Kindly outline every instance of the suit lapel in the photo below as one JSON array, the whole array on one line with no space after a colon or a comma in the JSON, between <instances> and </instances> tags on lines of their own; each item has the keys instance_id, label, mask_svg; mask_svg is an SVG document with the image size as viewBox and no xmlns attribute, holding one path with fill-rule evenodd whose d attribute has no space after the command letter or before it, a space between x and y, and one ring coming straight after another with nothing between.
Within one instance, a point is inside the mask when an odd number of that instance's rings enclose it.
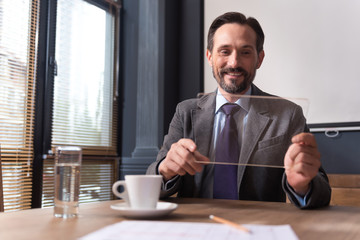
<instances>
[{"instance_id":1,"label":"suit lapel","mask_svg":"<svg viewBox=\"0 0 360 240\"><path fill-rule=\"evenodd\" d=\"M215 106L215 94L211 94L203 97L199 100L197 109L193 109L191 113L192 121L191 121L193 125L191 129L194 129L194 140L197 145L197 150L202 154L208 157L210 157L209 155L210 145L212 141L213 127L214 122ZM195 186L197 186L195 189L194 196L200 196L200 192L202 191L202 186L205 168L199 173L195 174L194 178Z\"/></svg>"},{"instance_id":2,"label":"suit lapel","mask_svg":"<svg viewBox=\"0 0 360 240\"><path fill-rule=\"evenodd\" d=\"M194 139L197 146L199 152L206 156L209 156L209 151L212 138L213 130L214 119L215 109L215 94L209 94L200 99L198 105L199 109L192 109L192 121L194 132Z\"/></svg>"}]
</instances>

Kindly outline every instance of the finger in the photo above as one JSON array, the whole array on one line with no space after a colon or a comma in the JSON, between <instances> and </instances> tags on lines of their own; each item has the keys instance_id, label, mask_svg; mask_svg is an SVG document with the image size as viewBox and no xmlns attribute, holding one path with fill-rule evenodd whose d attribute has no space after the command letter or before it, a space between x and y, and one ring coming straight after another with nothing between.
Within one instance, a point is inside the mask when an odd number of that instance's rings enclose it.
<instances>
[{"instance_id":1,"label":"finger","mask_svg":"<svg viewBox=\"0 0 360 240\"><path fill-rule=\"evenodd\" d=\"M293 143L303 144L307 146L316 148L317 146L316 140L313 134L309 133L302 133L298 134L291 138Z\"/></svg>"},{"instance_id":2,"label":"finger","mask_svg":"<svg viewBox=\"0 0 360 240\"><path fill-rule=\"evenodd\" d=\"M190 174L190 175L194 175L196 172L196 166L194 166L195 160L194 156L192 152L189 152L189 150L182 147L178 148L177 147L176 153L173 157L173 159L172 159L177 166L175 167L179 170L176 171L180 171L182 170Z\"/></svg>"},{"instance_id":3,"label":"finger","mask_svg":"<svg viewBox=\"0 0 360 240\"><path fill-rule=\"evenodd\" d=\"M305 173L309 172L313 173L311 175L316 172L317 173L321 165L321 163L319 159L318 158L314 158L313 156L303 152L301 153L299 153L295 159L294 159L292 168L297 171Z\"/></svg>"},{"instance_id":4,"label":"finger","mask_svg":"<svg viewBox=\"0 0 360 240\"><path fill-rule=\"evenodd\" d=\"M291 168L298 167L303 167L301 166L309 167L307 166L314 168L314 170L318 171L321 165L319 159L315 158L312 156L308 154L304 153L300 153L292 162L286 166Z\"/></svg>"},{"instance_id":5,"label":"finger","mask_svg":"<svg viewBox=\"0 0 360 240\"><path fill-rule=\"evenodd\" d=\"M206 163L210 162L210 159L207 157L201 154L200 152L196 151L194 153L195 161L197 162Z\"/></svg>"},{"instance_id":6,"label":"finger","mask_svg":"<svg viewBox=\"0 0 360 240\"><path fill-rule=\"evenodd\" d=\"M206 157L199 153L196 149L196 145L193 140L189 139L181 139L172 145L166 159L169 163L168 162L169 173L171 169L171 171L179 175L184 175L187 173L193 175L197 172L201 171L203 167L203 164L197 162L197 158L201 161L209 162L210 160Z\"/></svg>"},{"instance_id":7,"label":"finger","mask_svg":"<svg viewBox=\"0 0 360 240\"><path fill-rule=\"evenodd\" d=\"M190 174L194 175L196 173L194 172L198 172L202 171L203 167L203 163L207 163L210 162L210 159L199 152L198 151L190 152L189 153L187 149L182 153L181 154L179 149L179 156L178 154L179 159L176 161L178 162L180 167Z\"/></svg>"},{"instance_id":8,"label":"finger","mask_svg":"<svg viewBox=\"0 0 360 240\"><path fill-rule=\"evenodd\" d=\"M207 157L201 154L200 152L196 151L192 154L194 155L194 160L193 164L194 170L195 168L197 172L200 172L202 169L204 164L211 162L209 161L211 160Z\"/></svg>"},{"instance_id":9,"label":"finger","mask_svg":"<svg viewBox=\"0 0 360 240\"><path fill-rule=\"evenodd\" d=\"M172 159L173 158L165 158L161 163L159 166L159 170L160 174L164 177L165 180L168 180L177 175L181 175L181 176L186 174L186 172L177 165Z\"/></svg>"},{"instance_id":10,"label":"finger","mask_svg":"<svg viewBox=\"0 0 360 240\"><path fill-rule=\"evenodd\" d=\"M298 159L295 160L293 166L300 169L301 168L310 168L316 169L316 172L320 166L320 164L317 159L310 158L310 156L305 156L298 160ZM305 155L307 154L303 154L301 155Z\"/></svg>"},{"instance_id":11,"label":"finger","mask_svg":"<svg viewBox=\"0 0 360 240\"><path fill-rule=\"evenodd\" d=\"M190 139L186 139L184 138L185 139L180 139L177 143L179 144L186 149L191 152L194 152L195 151L197 147L194 141Z\"/></svg>"},{"instance_id":12,"label":"finger","mask_svg":"<svg viewBox=\"0 0 360 240\"><path fill-rule=\"evenodd\" d=\"M189 150L184 147L189 147L191 148L192 141L187 141L190 139L185 139L183 140L179 140L179 141L172 144L168 153L166 157L159 167L159 170L163 176L167 179L169 179L176 175L185 175L188 171L189 173L190 174L195 174L191 167L187 166L186 161L185 159L188 154L192 154Z\"/></svg>"},{"instance_id":13,"label":"finger","mask_svg":"<svg viewBox=\"0 0 360 240\"><path fill-rule=\"evenodd\" d=\"M201 159L201 161L209 161L208 159L197 151L196 150L197 147L193 140L189 139L182 139L178 141L178 144L182 147L180 148L179 149L179 155L182 161L178 161L183 165L179 165L181 166L190 174L194 175L196 171L197 172L200 172L203 168L202 164L197 163L197 159Z\"/></svg>"},{"instance_id":14,"label":"finger","mask_svg":"<svg viewBox=\"0 0 360 240\"><path fill-rule=\"evenodd\" d=\"M307 164L305 163L297 163L299 164L294 164L294 165L291 170L294 173L300 174L302 177L303 178L307 180L311 180L314 176L315 177L318 171L318 169L316 166Z\"/></svg>"},{"instance_id":15,"label":"finger","mask_svg":"<svg viewBox=\"0 0 360 240\"><path fill-rule=\"evenodd\" d=\"M320 153L317 148L310 147L302 144L292 144L289 148L289 157L293 160L295 160L299 154L303 153L308 155L312 157L313 158L320 159Z\"/></svg>"},{"instance_id":16,"label":"finger","mask_svg":"<svg viewBox=\"0 0 360 240\"><path fill-rule=\"evenodd\" d=\"M181 163L183 159L178 158L178 156L173 154L172 156L165 159L161 164L161 171L168 176L171 175L171 176L180 175L185 175L189 170L185 168L183 163ZM191 174L191 169L190 172Z\"/></svg>"}]
</instances>

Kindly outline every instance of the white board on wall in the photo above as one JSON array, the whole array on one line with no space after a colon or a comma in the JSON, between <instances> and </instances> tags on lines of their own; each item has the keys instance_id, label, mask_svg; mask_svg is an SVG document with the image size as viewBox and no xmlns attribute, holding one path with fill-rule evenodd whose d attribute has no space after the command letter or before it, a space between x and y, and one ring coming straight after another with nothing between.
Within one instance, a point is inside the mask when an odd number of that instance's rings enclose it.
<instances>
[{"instance_id":1,"label":"white board on wall","mask_svg":"<svg viewBox=\"0 0 360 240\"><path fill-rule=\"evenodd\" d=\"M333 0L271 0L267 1L261 0L205 0L204 9L205 14L204 29L205 48L206 48L207 34L211 22L218 16L229 11L237 11L249 16L255 17L260 23L265 34L265 58L263 64L257 73L254 83L264 91L283 97L296 98L308 98L310 103L307 116L308 123L335 123L360 122L360 1L356 0L343 1ZM205 57L204 82L205 92L212 92L216 87L216 82L212 75L211 70Z\"/></svg>"}]
</instances>

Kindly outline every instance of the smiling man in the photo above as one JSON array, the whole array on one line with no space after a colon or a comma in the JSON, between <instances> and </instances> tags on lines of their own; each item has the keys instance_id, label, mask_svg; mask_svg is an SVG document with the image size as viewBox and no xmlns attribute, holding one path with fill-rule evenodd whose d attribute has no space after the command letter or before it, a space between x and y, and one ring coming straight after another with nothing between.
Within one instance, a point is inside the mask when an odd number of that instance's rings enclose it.
<instances>
[{"instance_id":1,"label":"smiling man","mask_svg":"<svg viewBox=\"0 0 360 240\"><path fill-rule=\"evenodd\" d=\"M272 201L286 201L286 194L294 204L301 208L311 208L329 205L331 191L327 177L321 166L320 157L314 136L308 132L305 119L299 106L288 101L272 101L266 98L272 96L262 91L253 84L257 70L261 65L265 55L263 47L264 41L264 32L255 18L246 18L242 13L230 12L217 17L210 27L208 35L207 58L218 85L216 92L197 99L190 99L179 103L162 147L155 162L149 166L147 174L161 174L163 178L161 197L167 197L175 193L180 197L193 197ZM209 164L217 161L232 162L230 166ZM263 166L275 164L285 168L272 168ZM257 96L257 100L241 97L250 95ZM262 166L253 166L248 163L261 163ZM238 167L235 163L242 163Z\"/></svg>"}]
</instances>

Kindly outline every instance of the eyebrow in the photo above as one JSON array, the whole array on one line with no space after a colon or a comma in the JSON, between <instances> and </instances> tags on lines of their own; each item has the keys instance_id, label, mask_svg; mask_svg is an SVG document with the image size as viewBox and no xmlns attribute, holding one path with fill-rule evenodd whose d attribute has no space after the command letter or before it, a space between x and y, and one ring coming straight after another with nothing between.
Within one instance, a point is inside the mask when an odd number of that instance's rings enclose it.
<instances>
[{"instance_id":1,"label":"eyebrow","mask_svg":"<svg viewBox=\"0 0 360 240\"><path fill-rule=\"evenodd\" d=\"M221 45L216 49L227 48L232 47L232 45L224 44L225 45ZM245 45L240 48L246 48L255 49L255 47L251 45Z\"/></svg>"}]
</instances>

